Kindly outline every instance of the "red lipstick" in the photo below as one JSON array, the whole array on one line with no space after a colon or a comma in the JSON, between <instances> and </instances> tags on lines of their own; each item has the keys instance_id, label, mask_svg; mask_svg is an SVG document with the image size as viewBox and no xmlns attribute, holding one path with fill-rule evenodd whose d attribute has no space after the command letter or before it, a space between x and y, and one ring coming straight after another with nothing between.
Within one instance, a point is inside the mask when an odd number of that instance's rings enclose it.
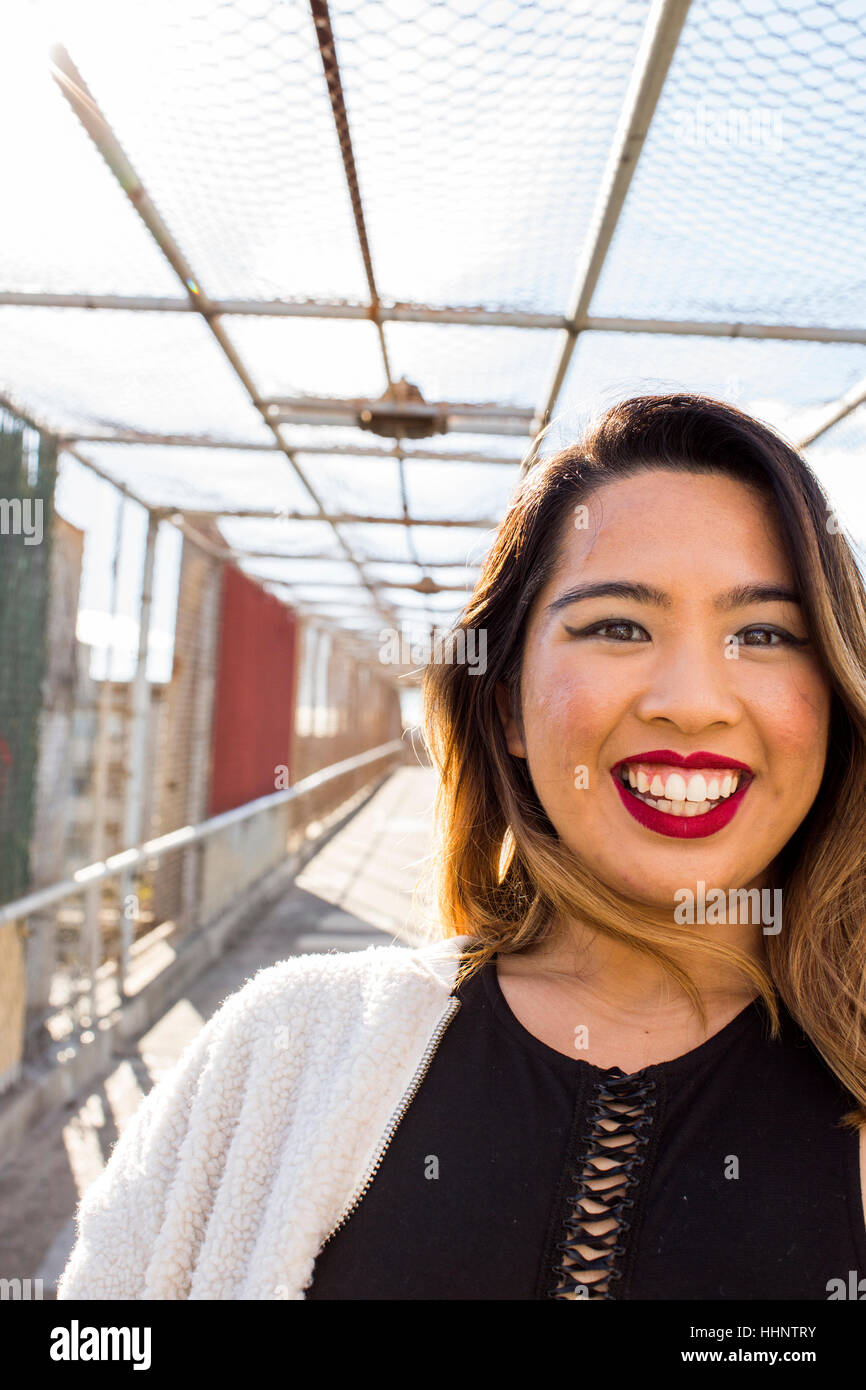
<instances>
[{"instance_id":1,"label":"red lipstick","mask_svg":"<svg viewBox=\"0 0 866 1390\"><path fill-rule=\"evenodd\" d=\"M616 771L625 763L648 762L662 762L677 766L692 767L727 767L744 771L752 775L752 770L750 766L733 758L708 752L700 751L685 756L670 750L652 750L625 757L614 764L612 770Z\"/></svg>"},{"instance_id":2,"label":"red lipstick","mask_svg":"<svg viewBox=\"0 0 866 1390\"><path fill-rule=\"evenodd\" d=\"M657 833L673 838L702 838L715 833L730 822L738 810L754 776L749 765L732 758L708 752L700 751L684 756L671 750L651 750L620 759L611 769L611 775L624 806L639 823ZM619 777L619 770L623 764L639 762L650 763L665 763L678 767L723 768L736 769L747 774L735 792L712 810L695 817L676 816L648 805L635 796Z\"/></svg>"}]
</instances>

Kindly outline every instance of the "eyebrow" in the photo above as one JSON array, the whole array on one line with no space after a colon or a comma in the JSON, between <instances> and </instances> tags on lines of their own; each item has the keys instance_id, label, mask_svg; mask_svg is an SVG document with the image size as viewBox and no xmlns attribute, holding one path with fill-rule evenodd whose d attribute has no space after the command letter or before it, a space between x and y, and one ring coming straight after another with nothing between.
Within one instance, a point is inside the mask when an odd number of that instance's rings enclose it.
<instances>
[{"instance_id":1,"label":"eyebrow","mask_svg":"<svg viewBox=\"0 0 866 1390\"><path fill-rule=\"evenodd\" d=\"M670 595L650 585L623 581L604 581L582 584L571 588L547 605L548 611L555 611L566 606L589 598L602 597L622 598L666 608L671 608L673 601ZM715 597L713 606L719 611L724 612L758 602L785 602L801 604L800 597L795 591L775 585L755 583L739 585Z\"/></svg>"}]
</instances>

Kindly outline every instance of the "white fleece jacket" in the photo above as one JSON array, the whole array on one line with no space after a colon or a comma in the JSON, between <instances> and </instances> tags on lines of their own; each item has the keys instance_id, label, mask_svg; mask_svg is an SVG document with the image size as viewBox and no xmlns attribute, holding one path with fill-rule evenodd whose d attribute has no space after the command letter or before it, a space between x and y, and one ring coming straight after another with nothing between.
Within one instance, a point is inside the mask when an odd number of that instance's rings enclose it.
<instances>
[{"instance_id":1,"label":"white fleece jacket","mask_svg":"<svg viewBox=\"0 0 866 1390\"><path fill-rule=\"evenodd\" d=\"M85 1192L76 1211L77 1239L58 1286L57 1299L304 1299L321 1245L342 1216L377 1153L389 1121L419 1067L453 987L460 951L471 938L453 937L425 947L375 946L359 952L301 955L261 970L225 1001L144 1100L114 1146L104 1172Z\"/></svg>"}]
</instances>

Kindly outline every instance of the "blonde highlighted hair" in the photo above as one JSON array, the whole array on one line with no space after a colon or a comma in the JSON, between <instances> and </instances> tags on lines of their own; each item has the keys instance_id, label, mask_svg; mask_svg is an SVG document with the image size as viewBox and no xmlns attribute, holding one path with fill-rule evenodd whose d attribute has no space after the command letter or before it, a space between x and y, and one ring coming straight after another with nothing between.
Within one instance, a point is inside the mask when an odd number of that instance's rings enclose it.
<instances>
[{"instance_id":1,"label":"blonde highlighted hair","mask_svg":"<svg viewBox=\"0 0 866 1390\"><path fill-rule=\"evenodd\" d=\"M696 393L634 397L608 409L575 444L533 465L514 493L469 601L452 631L483 629L486 635L486 668L432 661L424 671L423 727L426 744L439 775L436 805L437 845L430 868L438 935L473 937L458 969L461 982L498 954L518 953L551 938L555 919L575 918L655 959L688 995L705 1026L704 1003L690 975L670 953L683 951L737 967L767 1003L773 1037L779 1034L778 996L859 1106L844 1121L866 1126L866 591L849 541L836 525L822 487L797 451L769 428L731 405ZM767 937L767 968L738 949L673 924L671 913L637 904L598 880L558 836L535 792L525 759L509 754L494 692L502 682L517 717L526 622L535 598L552 574L575 508L606 483L657 467L702 474L725 474L750 485L775 507L811 637L832 690L830 737L824 777L811 809L777 860L773 886L783 889L783 930Z\"/></svg>"}]
</instances>

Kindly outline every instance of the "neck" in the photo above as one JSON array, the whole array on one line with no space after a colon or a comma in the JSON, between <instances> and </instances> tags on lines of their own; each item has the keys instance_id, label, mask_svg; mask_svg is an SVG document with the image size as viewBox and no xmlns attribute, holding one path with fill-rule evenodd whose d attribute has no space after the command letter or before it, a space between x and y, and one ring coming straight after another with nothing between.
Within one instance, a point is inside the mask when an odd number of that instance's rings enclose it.
<instances>
[{"instance_id":1,"label":"neck","mask_svg":"<svg viewBox=\"0 0 866 1390\"><path fill-rule=\"evenodd\" d=\"M627 944L604 935L587 924L571 919L558 919L548 941L516 956L505 957L507 973L543 974L557 979L559 983L581 998L592 1001L596 1008L610 1018L684 1018L692 1012L691 1001L674 979L655 960ZM695 957L687 948L679 952L667 947L668 953L692 978L710 1014L728 1011L737 1004L744 1006L757 993L753 984L737 968ZM701 929L703 938L734 946L759 963L766 965L765 939L760 923L705 924Z\"/></svg>"}]
</instances>

